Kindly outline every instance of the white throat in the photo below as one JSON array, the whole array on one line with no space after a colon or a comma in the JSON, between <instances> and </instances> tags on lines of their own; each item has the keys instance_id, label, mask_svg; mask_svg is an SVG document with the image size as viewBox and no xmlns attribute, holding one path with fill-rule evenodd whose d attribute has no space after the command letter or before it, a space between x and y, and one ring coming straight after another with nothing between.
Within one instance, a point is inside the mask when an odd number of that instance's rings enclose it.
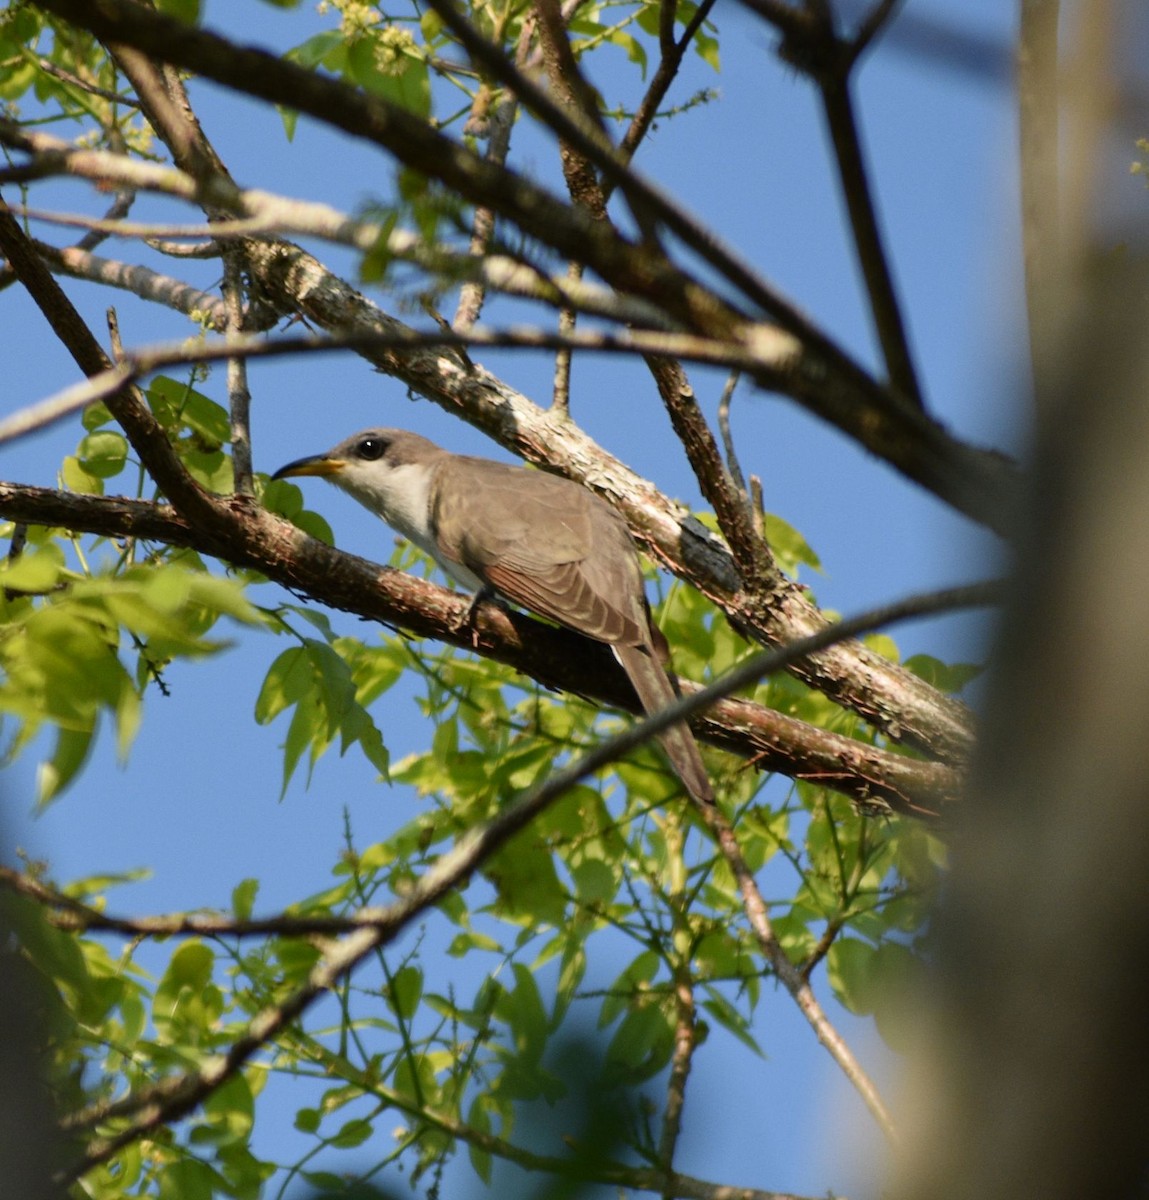
<instances>
[{"instance_id":1,"label":"white throat","mask_svg":"<svg viewBox=\"0 0 1149 1200\"><path fill-rule=\"evenodd\" d=\"M482 585L482 580L460 564L444 559L436 542L431 521L433 469L430 463L412 462L395 465L381 462L361 463L350 462L332 481L380 516L384 521L434 559L445 572L465 588L476 592Z\"/></svg>"}]
</instances>

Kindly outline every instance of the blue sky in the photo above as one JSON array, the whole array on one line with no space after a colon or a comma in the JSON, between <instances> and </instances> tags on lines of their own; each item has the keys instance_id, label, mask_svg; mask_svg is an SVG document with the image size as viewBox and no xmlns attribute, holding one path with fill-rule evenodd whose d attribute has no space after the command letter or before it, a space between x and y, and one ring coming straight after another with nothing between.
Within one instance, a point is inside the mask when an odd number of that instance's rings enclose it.
<instances>
[{"instance_id":1,"label":"blue sky","mask_svg":"<svg viewBox=\"0 0 1149 1200\"><path fill-rule=\"evenodd\" d=\"M232 887L247 875L263 880L258 909L266 912L328 884L348 806L360 841L378 840L416 811L414 795L378 784L371 769L355 758L322 760L308 789L301 774L279 802L282 727L255 728L251 715L261 678L282 645L268 635L236 630L237 646L215 660L170 669L171 698L152 696L127 768L119 767L106 737L79 783L45 814L30 818L34 762L26 757L5 773L4 791L18 843L49 861L56 880L150 866L151 878L112 894L118 911L145 912L228 904ZM1020 289L1012 97L1006 88L880 47L860 71L859 108L884 225L930 407L958 433L977 441L1017 444ZM852 351L872 363L872 341L813 90L772 57L766 28L724 0L721 75L692 57L678 96L716 86L722 98L665 124L638 156L639 167L674 192ZM825 574L806 579L827 608L848 613L911 592L980 576L993 569L994 541L786 401L742 390L732 417L744 468L763 477L766 507L799 528L821 557ZM854 1196L871 1194L878 1134L787 997L763 1003L758 1031L769 1058L755 1063L717 1034L698 1061L687 1110L682 1169L705 1178L817 1194L833 1188ZM255 467L266 472L371 424L407 425L456 450L506 457L500 449L350 355L253 364ZM241 183L354 209L388 187L389 168L376 151L301 121L294 144L287 144L277 115L198 82L191 91L207 132ZM572 409L594 438L668 492L697 507L699 496L642 365L613 358L575 363ZM28 349L2 386L3 411L12 411L75 381L75 367L15 288L0 294L0 317L9 338ZM207 21L241 39L286 49L315 25L309 8L286 14L254 0L208 3ZM0 477L48 486L80 435L74 422L0 449ZM308 481L307 502L331 520L339 546L386 559L391 533L336 490ZM982 629L977 620L935 620L894 634L906 655L923 649L951 661L978 656ZM1012 16L998 0L914 4L908 6L1011 45ZM426 745L427 732L406 691L387 694L376 717L395 752ZM475 356L541 403L550 392L551 360L503 352ZM116 299L127 344L187 336L186 322L124 298ZM864 1026L841 1013L843 1025L862 1039L862 1056L883 1081L892 1081L897 1065ZM67 281L64 287L103 337L105 292ZM596 80L609 103L636 85L620 55ZM690 375L706 411L713 415L724 378L700 369ZM62 184L37 194L67 208L85 208L81 184ZM525 161L553 179L553 147L537 138ZM195 219L169 203L141 203L133 215ZM201 389L224 401L224 375L218 370ZM352 272L347 255L321 248L326 262ZM360 623L340 616L341 627L362 635ZM209 284L216 268L208 264L196 277Z\"/></svg>"}]
</instances>

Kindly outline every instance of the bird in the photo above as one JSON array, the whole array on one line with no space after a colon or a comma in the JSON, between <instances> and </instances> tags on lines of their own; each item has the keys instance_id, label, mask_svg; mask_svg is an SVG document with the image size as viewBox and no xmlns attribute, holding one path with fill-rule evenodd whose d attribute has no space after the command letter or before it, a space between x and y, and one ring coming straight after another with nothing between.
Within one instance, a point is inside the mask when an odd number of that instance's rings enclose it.
<instances>
[{"instance_id":1,"label":"bird","mask_svg":"<svg viewBox=\"0 0 1149 1200\"><path fill-rule=\"evenodd\" d=\"M646 713L654 713L676 700L678 692L664 665L666 641L651 619L636 546L622 517L610 505L578 483L562 477L485 458L452 453L420 435L401 429L371 428L352 435L325 452L297 459L277 469L270 479L317 475L336 485L433 558L452 580L474 593L471 614L480 601L494 594L609 647L629 678ZM714 804L714 793L693 734L683 722L659 735L671 763L690 796L700 803Z\"/></svg>"}]
</instances>

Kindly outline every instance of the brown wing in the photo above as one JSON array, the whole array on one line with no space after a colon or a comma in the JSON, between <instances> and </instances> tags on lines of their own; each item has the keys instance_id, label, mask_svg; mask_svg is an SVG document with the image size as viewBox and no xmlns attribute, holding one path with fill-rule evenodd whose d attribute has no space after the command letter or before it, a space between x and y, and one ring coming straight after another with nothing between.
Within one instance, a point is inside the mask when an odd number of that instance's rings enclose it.
<instances>
[{"instance_id":1,"label":"brown wing","mask_svg":"<svg viewBox=\"0 0 1149 1200\"><path fill-rule=\"evenodd\" d=\"M434 518L440 547L449 558L461 563L510 600L595 639L606 643L649 644L650 635L641 574L635 549L623 520L604 502L576 483L540 472L458 456L450 459L440 477Z\"/></svg>"}]
</instances>

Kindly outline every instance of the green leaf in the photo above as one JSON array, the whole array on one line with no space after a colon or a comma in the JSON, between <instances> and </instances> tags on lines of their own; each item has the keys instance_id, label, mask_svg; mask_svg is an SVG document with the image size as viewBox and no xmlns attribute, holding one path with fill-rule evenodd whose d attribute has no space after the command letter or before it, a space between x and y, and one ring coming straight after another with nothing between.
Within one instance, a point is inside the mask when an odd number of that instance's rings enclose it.
<instances>
[{"instance_id":1,"label":"green leaf","mask_svg":"<svg viewBox=\"0 0 1149 1200\"><path fill-rule=\"evenodd\" d=\"M328 1144L334 1147L343 1149L359 1147L370 1138L374 1132L374 1127L368 1120L356 1118L345 1123L334 1137L330 1139Z\"/></svg>"},{"instance_id":2,"label":"green leaf","mask_svg":"<svg viewBox=\"0 0 1149 1200\"><path fill-rule=\"evenodd\" d=\"M488 1098L480 1092L472 1101L468 1114L468 1124L480 1133L489 1134L491 1130ZM468 1142L469 1157L473 1168L484 1184L490 1186L492 1167L492 1158L490 1153L480 1148L472 1142Z\"/></svg>"},{"instance_id":3,"label":"green leaf","mask_svg":"<svg viewBox=\"0 0 1149 1200\"><path fill-rule=\"evenodd\" d=\"M38 72L36 64L30 61L23 61L14 66L6 66L4 73L0 77L0 100L13 101L18 100L36 80Z\"/></svg>"},{"instance_id":4,"label":"green leaf","mask_svg":"<svg viewBox=\"0 0 1149 1200\"><path fill-rule=\"evenodd\" d=\"M82 468L88 475L104 479L120 474L126 463L129 446L126 438L120 433L109 429L90 433L82 439L77 448L76 456Z\"/></svg>"},{"instance_id":5,"label":"green leaf","mask_svg":"<svg viewBox=\"0 0 1149 1200\"><path fill-rule=\"evenodd\" d=\"M705 62L716 72L720 72L721 68L718 41L699 28L694 37L694 48L699 57Z\"/></svg>"},{"instance_id":6,"label":"green leaf","mask_svg":"<svg viewBox=\"0 0 1149 1200\"><path fill-rule=\"evenodd\" d=\"M201 7L200 0L156 0L156 8L160 11L172 16L189 24L198 24L201 14Z\"/></svg>"},{"instance_id":7,"label":"green leaf","mask_svg":"<svg viewBox=\"0 0 1149 1200\"><path fill-rule=\"evenodd\" d=\"M888 635L881 633L870 633L863 638L864 644L871 650L892 662L900 663L900 652L895 641Z\"/></svg>"},{"instance_id":8,"label":"green leaf","mask_svg":"<svg viewBox=\"0 0 1149 1200\"><path fill-rule=\"evenodd\" d=\"M312 680L308 656L304 647L298 646L282 652L274 661L268 671L256 700L255 719L259 724L266 724L287 708L294 705L311 690Z\"/></svg>"},{"instance_id":9,"label":"green leaf","mask_svg":"<svg viewBox=\"0 0 1149 1200\"><path fill-rule=\"evenodd\" d=\"M209 947L198 941L189 941L174 952L166 970L156 989L153 1005L153 1022L160 1040L183 1046L199 1046L209 1040L223 1007L223 995L213 982L215 955Z\"/></svg>"},{"instance_id":10,"label":"green leaf","mask_svg":"<svg viewBox=\"0 0 1149 1200\"><path fill-rule=\"evenodd\" d=\"M872 945L854 938L839 936L831 947L827 955L827 977L836 995L846 1008L860 1016L873 1012L875 991L874 968L876 951Z\"/></svg>"},{"instance_id":11,"label":"green leaf","mask_svg":"<svg viewBox=\"0 0 1149 1200\"><path fill-rule=\"evenodd\" d=\"M606 1072L608 1081L636 1083L649 1079L663 1069L669 1061L674 1042L673 1026L662 1006L656 1003L646 1003L627 1012L611 1040L606 1054Z\"/></svg>"},{"instance_id":12,"label":"green leaf","mask_svg":"<svg viewBox=\"0 0 1149 1200\"><path fill-rule=\"evenodd\" d=\"M207 1127L199 1126L200 1131L211 1135L206 1139L216 1145L245 1144L254 1126L254 1097L248 1080L241 1072L232 1076L209 1094L202 1107Z\"/></svg>"},{"instance_id":13,"label":"green leaf","mask_svg":"<svg viewBox=\"0 0 1149 1200\"><path fill-rule=\"evenodd\" d=\"M217 1174L204 1162L191 1158L182 1158L164 1166L159 1175L158 1200L212 1200L216 1193Z\"/></svg>"},{"instance_id":14,"label":"green leaf","mask_svg":"<svg viewBox=\"0 0 1149 1200\"><path fill-rule=\"evenodd\" d=\"M301 1174L304 1181L322 1192L330 1192L334 1197L346 1192L346 1180L344 1176L329 1171L302 1171Z\"/></svg>"},{"instance_id":15,"label":"green leaf","mask_svg":"<svg viewBox=\"0 0 1149 1200\"><path fill-rule=\"evenodd\" d=\"M250 918L252 913L254 902L260 886L258 878L246 878L235 887L232 892L232 911L237 919L246 920Z\"/></svg>"},{"instance_id":16,"label":"green leaf","mask_svg":"<svg viewBox=\"0 0 1149 1200\"><path fill-rule=\"evenodd\" d=\"M558 877L553 860L546 848L536 844L529 829L513 839L488 861L483 870L484 876L494 884L498 895L497 910L505 917L513 919L516 915L534 922L548 922L557 926L565 922L567 907L566 893Z\"/></svg>"},{"instance_id":17,"label":"green leaf","mask_svg":"<svg viewBox=\"0 0 1149 1200\"><path fill-rule=\"evenodd\" d=\"M96 402L86 407L81 414L81 423L84 429L90 432L113 422L113 418L111 412L103 402Z\"/></svg>"},{"instance_id":18,"label":"green leaf","mask_svg":"<svg viewBox=\"0 0 1149 1200\"><path fill-rule=\"evenodd\" d=\"M5 589L33 593L47 592L56 586L65 568L63 551L55 542L23 552L16 560L6 560L0 567L0 583Z\"/></svg>"},{"instance_id":19,"label":"green leaf","mask_svg":"<svg viewBox=\"0 0 1149 1200\"><path fill-rule=\"evenodd\" d=\"M984 668L980 665L967 663L947 664L927 654L917 654L905 660L904 666L933 686L949 693L958 693L969 683L983 673Z\"/></svg>"},{"instance_id":20,"label":"green leaf","mask_svg":"<svg viewBox=\"0 0 1149 1200\"><path fill-rule=\"evenodd\" d=\"M158 420L171 432L186 430L193 436L186 446L176 445L177 451L192 450L207 453L218 450L230 441L231 434L228 413L221 405L183 381L164 376L156 376L152 380L145 394Z\"/></svg>"},{"instance_id":21,"label":"green leaf","mask_svg":"<svg viewBox=\"0 0 1149 1200\"><path fill-rule=\"evenodd\" d=\"M633 1002L633 997L657 975L661 961L656 951L648 950L639 954L618 977L607 991L602 1004L599 1020L599 1027L603 1028L610 1023Z\"/></svg>"},{"instance_id":22,"label":"green leaf","mask_svg":"<svg viewBox=\"0 0 1149 1200\"><path fill-rule=\"evenodd\" d=\"M89 756L95 731L93 727L85 729L74 729L58 728L56 737L55 748L52 758L40 764L36 778L36 806L41 809L56 799L74 778Z\"/></svg>"},{"instance_id":23,"label":"green leaf","mask_svg":"<svg viewBox=\"0 0 1149 1200\"><path fill-rule=\"evenodd\" d=\"M764 529L766 540L783 570L797 578L799 565L806 565L817 571L821 571L820 559L799 532L781 517L770 513L764 513Z\"/></svg>"},{"instance_id":24,"label":"green leaf","mask_svg":"<svg viewBox=\"0 0 1149 1200\"><path fill-rule=\"evenodd\" d=\"M423 972L416 967L408 965L396 972L390 980L388 987L392 1006L397 1015L407 1020L412 1019L417 1011L423 988Z\"/></svg>"},{"instance_id":25,"label":"green leaf","mask_svg":"<svg viewBox=\"0 0 1149 1200\"><path fill-rule=\"evenodd\" d=\"M423 118L429 116L432 107L428 66L423 58L416 53L414 40L408 32L398 26L365 32L349 44L347 51L347 72L352 79L366 90Z\"/></svg>"},{"instance_id":26,"label":"green leaf","mask_svg":"<svg viewBox=\"0 0 1149 1200\"><path fill-rule=\"evenodd\" d=\"M284 129L285 134L289 142L293 141L298 124L299 113L298 110L286 107L282 105L277 105L276 108L279 113Z\"/></svg>"},{"instance_id":27,"label":"green leaf","mask_svg":"<svg viewBox=\"0 0 1149 1200\"><path fill-rule=\"evenodd\" d=\"M516 963L513 967L515 986L513 990L505 991L496 1009L496 1014L508 1024L514 1036L516 1052L536 1060L541 1058L545 1045L548 1021L536 980L531 972L523 965Z\"/></svg>"},{"instance_id":28,"label":"green leaf","mask_svg":"<svg viewBox=\"0 0 1149 1200\"><path fill-rule=\"evenodd\" d=\"M288 51L284 58L307 68L313 68L322 64L332 70L341 69L345 55L344 39L340 29L322 31L310 37L298 46Z\"/></svg>"},{"instance_id":29,"label":"green leaf","mask_svg":"<svg viewBox=\"0 0 1149 1200\"><path fill-rule=\"evenodd\" d=\"M316 1133L320 1126L321 1120L320 1114L316 1108L302 1108L295 1114L294 1127L303 1133Z\"/></svg>"},{"instance_id":30,"label":"green leaf","mask_svg":"<svg viewBox=\"0 0 1149 1200\"><path fill-rule=\"evenodd\" d=\"M719 992L711 991L707 999L703 1000L703 1006L719 1024L732 1034L745 1046L759 1057L764 1057L763 1052L757 1041L751 1033L751 1025L749 1019L731 1004L729 1000Z\"/></svg>"},{"instance_id":31,"label":"green leaf","mask_svg":"<svg viewBox=\"0 0 1149 1200\"><path fill-rule=\"evenodd\" d=\"M60 476L63 487L77 493L103 495L103 485L101 479L85 470L78 458L70 455L65 457L61 463Z\"/></svg>"}]
</instances>

